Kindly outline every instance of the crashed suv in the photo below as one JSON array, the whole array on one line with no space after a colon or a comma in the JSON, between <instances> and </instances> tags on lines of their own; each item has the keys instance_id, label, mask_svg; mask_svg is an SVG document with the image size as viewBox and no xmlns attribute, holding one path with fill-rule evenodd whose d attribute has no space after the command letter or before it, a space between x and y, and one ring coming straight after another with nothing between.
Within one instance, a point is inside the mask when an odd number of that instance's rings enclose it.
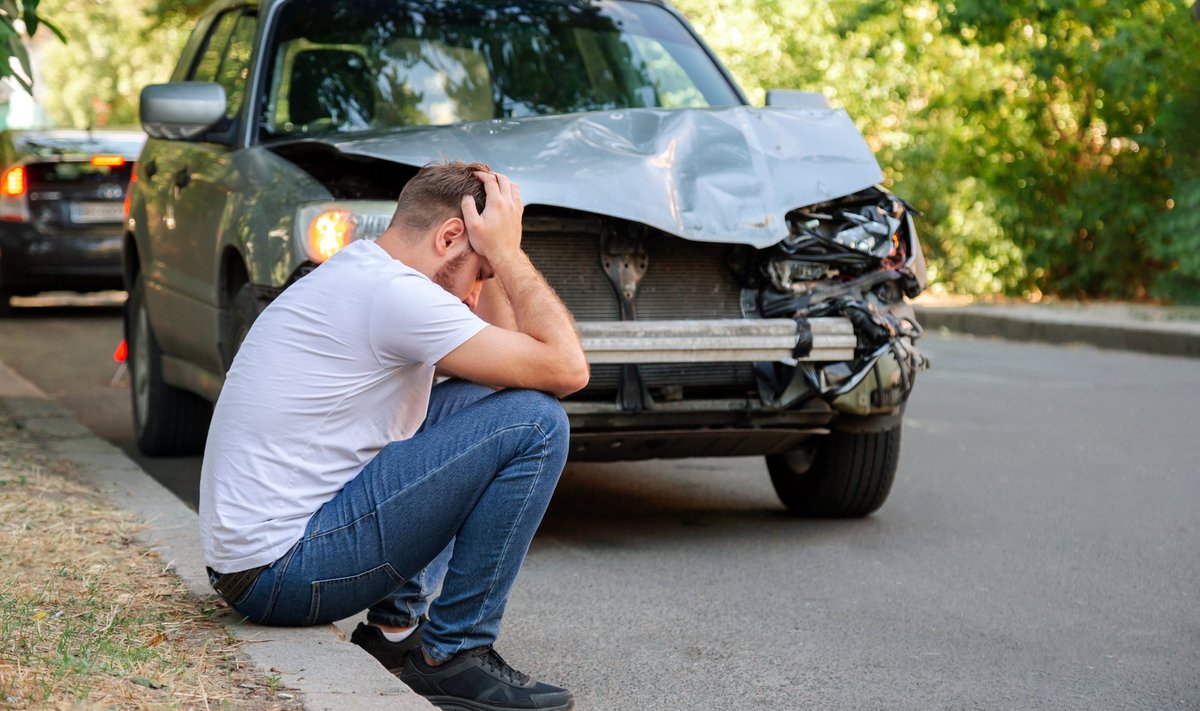
<instances>
[{"instance_id":1,"label":"crashed suv","mask_svg":"<svg viewBox=\"0 0 1200 711\"><path fill-rule=\"evenodd\" d=\"M563 401L572 423L572 458L602 461L701 456L764 455L779 498L794 512L819 516L865 516L885 502L896 472L904 406L924 359L912 344L921 331L905 301L924 287L924 265L909 206L880 187L881 169L846 113L800 92L773 92L766 108L752 108L730 75L677 12L661 0L400 0L227 2L212 7L196 25L170 83L145 88L140 109L148 139L131 185L124 253L133 405L138 444L148 454L198 450L225 372L253 319L278 294L352 240L374 238L384 231L403 183L425 163L446 158L483 162L519 181L526 204L523 247L575 316L592 371L589 387Z\"/></svg>"}]
</instances>

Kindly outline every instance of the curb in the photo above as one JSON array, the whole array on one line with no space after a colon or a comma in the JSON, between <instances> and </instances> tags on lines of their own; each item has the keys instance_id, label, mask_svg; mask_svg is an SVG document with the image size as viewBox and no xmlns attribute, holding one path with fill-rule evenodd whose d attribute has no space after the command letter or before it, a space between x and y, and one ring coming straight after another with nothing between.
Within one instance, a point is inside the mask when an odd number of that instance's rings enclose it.
<instances>
[{"instance_id":1,"label":"curb","mask_svg":"<svg viewBox=\"0 0 1200 711\"><path fill-rule=\"evenodd\" d=\"M1083 343L1101 348L1126 350L1152 354L1199 358L1200 354L1200 326L1173 324L1169 322L1139 322L1130 320L1090 318L1076 314L1044 312L1034 314L1028 308L1022 312L1009 311L1001 307L936 307L914 306L917 319L927 329L945 329L959 333L1021 341L1035 341L1056 344Z\"/></svg>"},{"instance_id":2,"label":"curb","mask_svg":"<svg viewBox=\"0 0 1200 711\"><path fill-rule=\"evenodd\" d=\"M121 450L93 434L40 389L0 362L0 410L16 420L44 450L74 465L79 476L105 493L115 505L148 523L137 537L138 541L156 552L199 600L213 594L207 579L199 535L198 515L130 460ZM215 616L243 644L241 648L250 661L264 672L280 675L283 686L297 690L306 709L314 711L353 708L357 710L426 711L435 708L384 669L374 658L348 641L344 633L333 624L299 628L265 627L241 622L235 612L228 610Z\"/></svg>"}]
</instances>

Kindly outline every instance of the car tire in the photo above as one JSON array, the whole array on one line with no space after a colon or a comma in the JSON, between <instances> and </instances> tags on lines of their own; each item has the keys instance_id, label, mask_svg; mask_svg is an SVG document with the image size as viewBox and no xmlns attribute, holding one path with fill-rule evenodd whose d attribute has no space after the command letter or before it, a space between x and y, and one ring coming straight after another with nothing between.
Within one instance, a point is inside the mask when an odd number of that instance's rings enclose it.
<instances>
[{"instance_id":1,"label":"car tire","mask_svg":"<svg viewBox=\"0 0 1200 711\"><path fill-rule=\"evenodd\" d=\"M236 289L223 316L223 325L221 349L224 369L228 372L233 363L233 359L245 338L250 327L265 307L264 303L257 297L254 287L247 282Z\"/></svg>"},{"instance_id":2,"label":"car tire","mask_svg":"<svg viewBox=\"0 0 1200 711\"><path fill-rule=\"evenodd\" d=\"M197 395L169 385L162 380L162 354L150 324L144 300L144 287L139 276L130 291L126 304L125 327L128 350L128 362L136 443L140 451L149 456L178 456L199 454L203 450L213 405Z\"/></svg>"},{"instance_id":3,"label":"car tire","mask_svg":"<svg viewBox=\"0 0 1200 711\"><path fill-rule=\"evenodd\" d=\"M817 443L815 449L805 449L766 457L769 473L777 494L789 511L801 516L831 518L854 518L867 516L880 508L889 495L898 466L901 437L901 422L897 422L884 430L837 429Z\"/></svg>"}]
</instances>

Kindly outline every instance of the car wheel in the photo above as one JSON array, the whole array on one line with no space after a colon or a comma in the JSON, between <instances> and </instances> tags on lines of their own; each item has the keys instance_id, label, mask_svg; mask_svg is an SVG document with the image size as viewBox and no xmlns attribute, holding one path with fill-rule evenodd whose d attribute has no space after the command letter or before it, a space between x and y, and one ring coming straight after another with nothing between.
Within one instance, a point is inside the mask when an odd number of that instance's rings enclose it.
<instances>
[{"instance_id":1,"label":"car wheel","mask_svg":"<svg viewBox=\"0 0 1200 711\"><path fill-rule=\"evenodd\" d=\"M252 285L244 282L234 293L223 319L223 330L221 347L223 363L226 373L232 365L233 359L249 331L250 327L264 308L264 304L258 298Z\"/></svg>"},{"instance_id":2,"label":"car wheel","mask_svg":"<svg viewBox=\"0 0 1200 711\"><path fill-rule=\"evenodd\" d=\"M898 421L883 431L862 431L855 429L840 429L821 439L814 447L766 457L769 473L777 495L790 511L799 515L814 517L850 518L867 516L882 506L890 492L898 465L902 424Z\"/></svg>"},{"instance_id":3,"label":"car wheel","mask_svg":"<svg viewBox=\"0 0 1200 711\"><path fill-rule=\"evenodd\" d=\"M126 332L134 425L136 441L140 451L149 456L171 456L199 454L203 449L212 412L212 405L195 394L167 385L162 378L162 354L151 327L144 301L144 288L139 277L130 291L126 304Z\"/></svg>"}]
</instances>

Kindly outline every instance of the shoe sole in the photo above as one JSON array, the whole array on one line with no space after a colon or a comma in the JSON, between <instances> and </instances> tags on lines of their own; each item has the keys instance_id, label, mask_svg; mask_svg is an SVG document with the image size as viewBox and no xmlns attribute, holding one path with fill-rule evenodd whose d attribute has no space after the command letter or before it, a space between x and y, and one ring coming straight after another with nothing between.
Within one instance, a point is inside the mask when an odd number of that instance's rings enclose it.
<instances>
[{"instance_id":1,"label":"shoe sole","mask_svg":"<svg viewBox=\"0 0 1200 711\"><path fill-rule=\"evenodd\" d=\"M430 696L425 699L443 711L521 711L520 707L500 706L451 697ZM540 709L529 707L526 711L571 711L574 707L573 699L565 705Z\"/></svg>"}]
</instances>

